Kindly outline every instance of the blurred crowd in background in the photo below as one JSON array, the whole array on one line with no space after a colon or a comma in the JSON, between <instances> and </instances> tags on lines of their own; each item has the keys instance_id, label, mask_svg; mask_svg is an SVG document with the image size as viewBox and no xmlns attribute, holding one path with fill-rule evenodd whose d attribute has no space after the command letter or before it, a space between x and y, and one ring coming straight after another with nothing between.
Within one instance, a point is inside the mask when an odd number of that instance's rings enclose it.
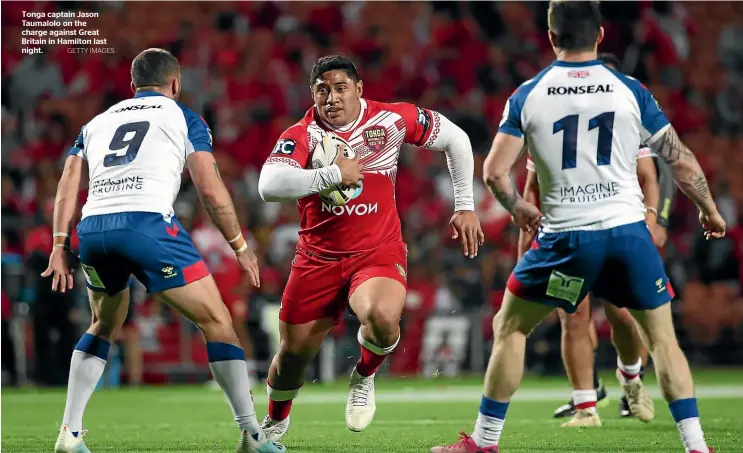
<instances>
[{"instance_id":1,"label":"blurred crowd in background","mask_svg":"<svg viewBox=\"0 0 743 453\"><path fill-rule=\"evenodd\" d=\"M34 383L53 385L65 384L71 349L90 320L83 283L79 279L75 292L52 295L49 281L39 278L52 246L51 221L56 184L69 146L87 121L116 102L131 96L129 64L135 55L147 47L164 47L180 58L183 89L181 101L203 116L213 131L215 154L263 267L261 289L244 284L200 208L187 174L175 209L196 236L237 323L247 326L257 360L267 360L271 350L263 311L278 306L299 230L296 206L262 202L257 194L257 174L280 133L302 116L311 105L308 74L318 56L339 53L354 57L364 83L364 96L377 101L409 101L441 112L469 133L475 155L475 201L487 238L485 250L474 260L464 260L447 227L453 206L451 182L443 154L409 146L401 151L397 184L397 203L409 252L409 291L402 343L390 361L389 372L407 374L421 373L427 319L466 315L488 339L491 314L498 309L508 275L516 262L517 230L481 181L482 165L509 94L554 59L546 34L546 3L486 2L56 2L25 1L2 4L2 286L3 383L15 383L21 362ZM704 242L693 205L679 193L672 209L668 245L662 252L679 299L674 302L680 339L694 364L743 363L743 8L733 2L641 2L602 3L606 36L599 50L619 55L623 70L649 87L688 146L698 155L730 231L724 241ZM160 363L180 362L186 354L196 363L206 363L200 340L184 352L182 336L199 336L193 329L184 329L176 315L137 291L130 311L133 341L144 353L145 382ZM87 25L98 30L114 54L69 53L65 46L51 46L33 57L20 53L22 11L91 10L101 13ZM559 323L552 323L536 332L529 366L544 372L559 372ZM337 338L352 344L355 338L355 320L349 316L338 329ZM443 344L433 348L435 361L451 361L452 352ZM598 306L594 320L605 339L609 331ZM515 175L522 186L525 166L519 163ZM465 370L472 359L466 352L460 361Z\"/></svg>"}]
</instances>

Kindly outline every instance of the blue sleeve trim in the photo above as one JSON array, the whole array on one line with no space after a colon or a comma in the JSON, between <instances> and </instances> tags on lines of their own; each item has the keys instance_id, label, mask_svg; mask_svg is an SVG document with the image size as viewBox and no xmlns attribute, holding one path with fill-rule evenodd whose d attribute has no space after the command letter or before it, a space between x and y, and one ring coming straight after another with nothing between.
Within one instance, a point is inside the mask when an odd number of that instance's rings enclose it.
<instances>
[{"instance_id":1,"label":"blue sleeve trim","mask_svg":"<svg viewBox=\"0 0 743 453\"><path fill-rule=\"evenodd\" d=\"M523 130L521 120L521 112L525 98L520 99L521 89L518 89L507 101L507 106L501 122L499 126L498 132L519 137L523 137Z\"/></svg>"},{"instance_id":2,"label":"blue sleeve trim","mask_svg":"<svg viewBox=\"0 0 743 453\"><path fill-rule=\"evenodd\" d=\"M509 98L507 102L507 107L504 111L504 115L499 126L498 132L503 133L521 138L524 134L524 128L521 120L521 116L524 105L528 96L531 92L538 84L543 76L548 73L552 66L548 66L533 78L523 83Z\"/></svg>"},{"instance_id":3,"label":"blue sleeve trim","mask_svg":"<svg viewBox=\"0 0 743 453\"><path fill-rule=\"evenodd\" d=\"M640 109L642 126L646 129L651 136L667 126L670 122L651 93L642 83L635 79L604 65L611 72L632 91Z\"/></svg>"},{"instance_id":4,"label":"blue sleeve trim","mask_svg":"<svg viewBox=\"0 0 743 453\"><path fill-rule=\"evenodd\" d=\"M84 146L84 125L81 130L72 147L69 148L68 152L68 156L79 156L85 159Z\"/></svg>"},{"instance_id":5,"label":"blue sleeve trim","mask_svg":"<svg viewBox=\"0 0 743 453\"><path fill-rule=\"evenodd\" d=\"M184 105L179 102L177 104L181 109L184 115L186 121L188 133L188 139L192 145L193 151L199 151L212 152L212 136L210 130L204 119Z\"/></svg>"}]
</instances>

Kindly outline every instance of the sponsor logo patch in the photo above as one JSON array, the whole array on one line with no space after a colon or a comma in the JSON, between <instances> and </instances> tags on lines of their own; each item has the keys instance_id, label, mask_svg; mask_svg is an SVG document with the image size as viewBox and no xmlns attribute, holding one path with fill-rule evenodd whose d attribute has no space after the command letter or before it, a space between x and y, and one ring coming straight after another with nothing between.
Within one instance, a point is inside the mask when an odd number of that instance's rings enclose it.
<instances>
[{"instance_id":1,"label":"sponsor logo patch","mask_svg":"<svg viewBox=\"0 0 743 453\"><path fill-rule=\"evenodd\" d=\"M95 269L92 267L85 264L81 263L81 266L85 276L87 283L92 287L98 289L106 289Z\"/></svg>"},{"instance_id":2,"label":"sponsor logo patch","mask_svg":"<svg viewBox=\"0 0 743 453\"><path fill-rule=\"evenodd\" d=\"M280 139L277 143L272 152L272 154L289 155L293 154L296 146L296 142L291 139Z\"/></svg>"},{"instance_id":3,"label":"sponsor logo patch","mask_svg":"<svg viewBox=\"0 0 743 453\"><path fill-rule=\"evenodd\" d=\"M552 297L565 300L569 302L573 305L577 304L584 282L583 278L571 276L567 275L555 270L553 270L549 278L546 294Z\"/></svg>"}]
</instances>

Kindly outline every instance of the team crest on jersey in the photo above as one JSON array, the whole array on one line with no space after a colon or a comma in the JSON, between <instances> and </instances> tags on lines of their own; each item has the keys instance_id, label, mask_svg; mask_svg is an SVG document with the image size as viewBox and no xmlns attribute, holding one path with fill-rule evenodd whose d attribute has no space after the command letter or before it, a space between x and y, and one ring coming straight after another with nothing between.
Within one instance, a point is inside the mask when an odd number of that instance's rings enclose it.
<instances>
[{"instance_id":1,"label":"team crest on jersey","mask_svg":"<svg viewBox=\"0 0 743 453\"><path fill-rule=\"evenodd\" d=\"M572 70L567 73L568 77L573 78L586 78L590 76L590 71L586 70Z\"/></svg>"},{"instance_id":2,"label":"team crest on jersey","mask_svg":"<svg viewBox=\"0 0 743 453\"><path fill-rule=\"evenodd\" d=\"M382 150L386 144L388 136L386 128L382 126L377 125L365 129L363 134L364 142L369 149L374 152L377 152Z\"/></svg>"},{"instance_id":3,"label":"team crest on jersey","mask_svg":"<svg viewBox=\"0 0 743 453\"><path fill-rule=\"evenodd\" d=\"M296 146L296 142L291 139L280 139L277 143L272 152L274 154L287 155L291 155L294 151Z\"/></svg>"}]
</instances>

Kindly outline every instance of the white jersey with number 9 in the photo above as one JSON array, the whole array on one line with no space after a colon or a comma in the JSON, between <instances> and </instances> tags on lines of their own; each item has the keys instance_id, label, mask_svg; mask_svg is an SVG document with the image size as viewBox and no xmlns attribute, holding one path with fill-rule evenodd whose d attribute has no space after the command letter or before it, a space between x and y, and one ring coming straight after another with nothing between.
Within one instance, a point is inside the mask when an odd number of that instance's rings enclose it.
<instances>
[{"instance_id":1,"label":"white jersey with number 9","mask_svg":"<svg viewBox=\"0 0 743 453\"><path fill-rule=\"evenodd\" d=\"M189 154L195 151L212 151L212 139L210 130L203 119L185 106L159 93L151 91L140 91L132 98L118 103L94 118L83 127L69 154L86 158L89 169L89 188L87 201L83 208L83 218L94 215L128 212L154 212L169 216L173 216L173 204L180 188L182 174Z\"/></svg>"},{"instance_id":2,"label":"white jersey with number 9","mask_svg":"<svg viewBox=\"0 0 743 453\"><path fill-rule=\"evenodd\" d=\"M544 232L580 230L602 230L643 220L645 213L641 191L636 174L637 151L641 143L651 143L669 127L670 123L648 90L637 80L610 69L598 60L578 63L556 61L533 78L520 86L508 100L498 132L524 137L535 165L540 187L541 209L545 216L542 223Z\"/></svg>"}]
</instances>

